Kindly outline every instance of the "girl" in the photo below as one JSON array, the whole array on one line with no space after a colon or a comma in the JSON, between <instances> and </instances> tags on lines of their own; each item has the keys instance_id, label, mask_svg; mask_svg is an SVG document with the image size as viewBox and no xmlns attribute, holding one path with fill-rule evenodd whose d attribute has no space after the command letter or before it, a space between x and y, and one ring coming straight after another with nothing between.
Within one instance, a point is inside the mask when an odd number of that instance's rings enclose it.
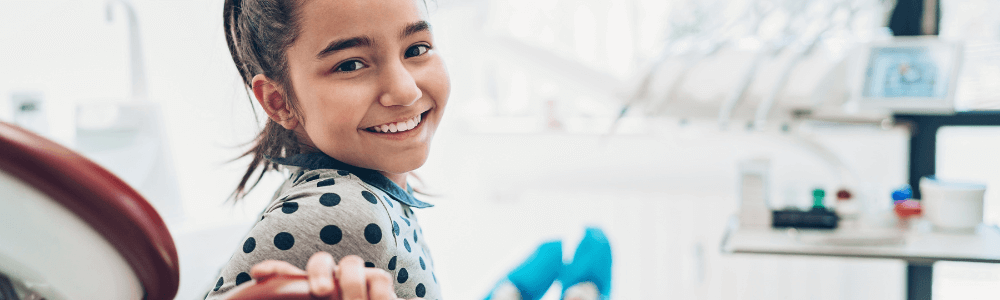
<instances>
[{"instance_id":1,"label":"girl","mask_svg":"<svg viewBox=\"0 0 1000 300\"><path fill-rule=\"evenodd\" d=\"M413 208L432 206L413 197L413 191L407 184L408 173L425 163L431 140L447 105L450 87L444 64L435 50L424 3L419 0L225 0L224 25L229 50L244 82L269 117L253 148L245 154L253 160L233 195L238 202L255 184L247 185L253 174L284 169L290 174L223 270L207 299L216 299L234 287L251 280L284 275L307 276L312 294L319 297L337 294L347 299L441 298L432 258ZM496 299L537 299L559 275L567 288L579 284L591 298L607 293L610 280L610 249L600 232L589 231L570 266L562 267L561 247L548 244L498 285ZM599 266L600 272L591 272L592 266Z\"/></svg>"},{"instance_id":2,"label":"girl","mask_svg":"<svg viewBox=\"0 0 1000 300\"><path fill-rule=\"evenodd\" d=\"M414 198L406 181L408 173L425 163L431 140L447 105L450 88L445 66L435 49L423 2L411 0L227 0L224 9L224 28L230 52L246 86L250 88L269 118L254 147L245 154L254 158L233 196L239 201L248 191L248 181L254 172L287 169L291 174L223 270L208 298L213 299L241 283L275 274L291 274L306 268L314 295L332 292L333 259L356 254L341 261L341 269L363 266L387 271L392 281L393 297L441 299L432 259L413 209L431 206ZM356 290L341 283L342 291L366 295L364 280Z\"/></svg>"}]
</instances>

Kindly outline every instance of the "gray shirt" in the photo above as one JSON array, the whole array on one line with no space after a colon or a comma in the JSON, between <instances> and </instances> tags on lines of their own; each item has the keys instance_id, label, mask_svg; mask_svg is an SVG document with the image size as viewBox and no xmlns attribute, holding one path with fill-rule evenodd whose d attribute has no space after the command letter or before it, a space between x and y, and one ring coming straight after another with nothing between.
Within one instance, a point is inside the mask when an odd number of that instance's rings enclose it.
<instances>
[{"instance_id":1,"label":"gray shirt","mask_svg":"<svg viewBox=\"0 0 1000 300\"><path fill-rule=\"evenodd\" d=\"M416 216L411 207L427 207L431 206L412 197L412 190L405 191L377 172L346 165L320 153L294 156L289 159L271 159L288 167L292 174L275 194L273 199L223 269L214 289L210 291L206 299L214 299L240 284L250 280L249 271L253 265L268 259L283 260L304 270L308 259L317 251L327 251L337 260L348 255L357 255L366 261L366 266L384 269L392 275L397 296L406 299L417 297L434 300L441 298L432 260Z\"/></svg>"}]
</instances>

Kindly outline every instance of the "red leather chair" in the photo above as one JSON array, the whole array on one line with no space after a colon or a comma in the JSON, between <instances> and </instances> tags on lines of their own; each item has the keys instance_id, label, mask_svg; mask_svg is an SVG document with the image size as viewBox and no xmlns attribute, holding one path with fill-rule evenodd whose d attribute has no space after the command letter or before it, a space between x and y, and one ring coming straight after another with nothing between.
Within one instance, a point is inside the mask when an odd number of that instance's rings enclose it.
<instances>
[{"instance_id":1,"label":"red leather chair","mask_svg":"<svg viewBox=\"0 0 1000 300\"><path fill-rule=\"evenodd\" d=\"M175 296L179 283L179 264L174 242L163 221L150 204L124 182L101 167L71 150L16 126L0 122L0 223L0 299L125 299L170 300ZM303 278L276 278L258 283L252 280L227 293L225 299L305 300L313 299L309 294L307 281Z\"/></svg>"},{"instance_id":2,"label":"red leather chair","mask_svg":"<svg viewBox=\"0 0 1000 300\"><path fill-rule=\"evenodd\" d=\"M42 297L49 300L66 299L128 299L171 300L176 293L179 282L178 260L173 240L159 215L139 194L111 173L69 149L15 126L0 122L0 223L0 274L8 278L6 295L11 296L10 286L27 298Z\"/></svg>"}]
</instances>

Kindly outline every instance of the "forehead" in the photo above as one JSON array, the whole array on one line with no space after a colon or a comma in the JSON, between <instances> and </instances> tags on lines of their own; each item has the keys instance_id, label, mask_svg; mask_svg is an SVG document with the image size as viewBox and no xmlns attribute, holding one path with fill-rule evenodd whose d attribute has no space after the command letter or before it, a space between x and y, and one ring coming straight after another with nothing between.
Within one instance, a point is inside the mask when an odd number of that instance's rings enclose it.
<instances>
[{"instance_id":1,"label":"forehead","mask_svg":"<svg viewBox=\"0 0 1000 300\"><path fill-rule=\"evenodd\" d=\"M421 0L308 0L304 1L299 13L300 20L300 37L306 39L320 39L319 44L331 39L367 35L377 38L383 34L396 34L408 24L425 19L426 14Z\"/></svg>"}]
</instances>

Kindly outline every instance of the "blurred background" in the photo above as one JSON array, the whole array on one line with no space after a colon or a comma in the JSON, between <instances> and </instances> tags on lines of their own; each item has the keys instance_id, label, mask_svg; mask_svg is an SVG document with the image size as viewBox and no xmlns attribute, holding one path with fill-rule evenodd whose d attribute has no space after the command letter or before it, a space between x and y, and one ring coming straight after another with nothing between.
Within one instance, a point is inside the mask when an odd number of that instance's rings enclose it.
<instances>
[{"instance_id":1,"label":"blurred background","mask_svg":"<svg viewBox=\"0 0 1000 300\"><path fill-rule=\"evenodd\" d=\"M444 295L452 299L478 299L543 240L562 237L570 255L587 224L605 228L615 250L613 299L904 299L906 263L890 260L725 255L719 249L728 220L739 209L739 166L750 159L770 161L769 207L810 207L814 188L832 191L849 186L862 202L861 210L872 215L891 209L891 192L908 182L910 128L883 111L860 109L852 96L861 75L853 64L863 46L899 35L931 35L963 45L951 77L957 84L947 105L957 111L1000 110L1000 0L704 0L441 0L429 3L436 46L447 62L453 87L447 115L436 136L429 161L417 172L435 207L417 211L433 252ZM149 198L173 232L181 260L181 287L177 299L200 299L214 283L219 268L235 250L284 177L270 173L243 203L226 202L250 161L237 158L260 129L264 117L246 93L224 42L221 0L140 0L108 3L102 0L0 0L0 120L16 123L81 152L115 172ZM988 183L984 221L995 226L1000 220L1000 156L1000 128L946 127L937 134L937 175ZM933 299L990 299L1000 293L1000 267L986 264L937 263Z\"/></svg>"}]
</instances>

